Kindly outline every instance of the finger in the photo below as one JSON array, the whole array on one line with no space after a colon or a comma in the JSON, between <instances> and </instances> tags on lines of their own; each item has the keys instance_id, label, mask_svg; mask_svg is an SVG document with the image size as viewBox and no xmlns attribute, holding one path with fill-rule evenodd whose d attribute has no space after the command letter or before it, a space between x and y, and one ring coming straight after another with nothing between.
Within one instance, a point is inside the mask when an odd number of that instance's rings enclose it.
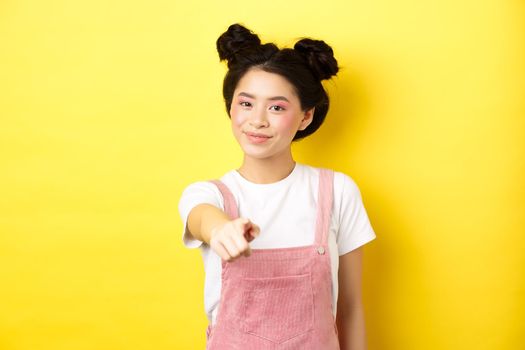
<instances>
[{"instance_id":1,"label":"finger","mask_svg":"<svg viewBox=\"0 0 525 350\"><path fill-rule=\"evenodd\" d=\"M240 217L238 221L240 224L244 226L245 225L249 224L250 222L250 220L249 219L244 217Z\"/></svg>"},{"instance_id":2,"label":"finger","mask_svg":"<svg viewBox=\"0 0 525 350\"><path fill-rule=\"evenodd\" d=\"M250 233L254 236L254 238L259 236L260 234L260 230L259 226L258 226L254 224Z\"/></svg>"},{"instance_id":3,"label":"finger","mask_svg":"<svg viewBox=\"0 0 525 350\"><path fill-rule=\"evenodd\" d=\"M251 254L251 247L248 245L247 249L243 252L244 257L249 257Z\"/></svg>"},{"instance_id":4,"label":"finger","mask_svg":"<svg viewBox=\"0 0 525 350\"><path fill-rule=\"evenodd\" d=\"M247 241L244 236L245 235L239 234L241 235L237 234L239 235L235 235L232 237L234 242L239 250L244 256L245 254L245 252L250 248Z\"/></svg>"},{"instance_id":5,"label":"finger","mask_svg":"<svg viewBox=\"0 0 525 350\"><path fill-rule=\"evenodd\" d=\"M253 224L249 231L246 232L245 236L248 241L249 242L258 237L260 233L260 229L257 225Z\"/></svg>"},{"instance_id":6,"label":"finger","mask_svg":"<svg viewBox=\"0 0 525 350\"><path fill-rule=\"evenodd\" d=\"M234 241L232 237L226 236L228 237L224 237L223 242L223 244L231 258L231 260L233 260L239 257L241 253L239 249Z\"/></svg>"},{"instance_id":7,"label":"finger","mask_svg":"<svg viewBox=\"0 0 525 350\"><path fill-rule=\"evenodd\" d=\"M213 244L213 247L217 254L224 260L228 261L232 258L231 257L226 249L221 242L218 241Z\"/></svg>"},{"instance_id":8,"label":"finger","mask_svg":"<svg viewBox=\"0 0 525 350\"><path fill-rule=\"evenodd\" d=\"M246 218L241 218L243 219L239 221L241 231L244 233L251 228L252 224L250 220Z\"/></svg>"},{"instance_id":9,"label":"finger","mask_svg":"<svg viewBox=\"0 0 525 350\"><path fill-rule=\"evenodd\" d=\"M254 224L252 223L250 219L246 218L240 218L240 220L238 222L243 229L246 230L250 229Z\"/></svg>"},{"instance_id":10,"label":"finger","mask_svg":"<svg viewBox=\"0 0 525 350\"><path fill-rule=\"evenodd\" d=\"M241 221L239 221L239 225L238 228L241 233L248 242L250 239L249 231L250 231L253 225L249 219L245 219Z\"/></svg>"}]
</instances>

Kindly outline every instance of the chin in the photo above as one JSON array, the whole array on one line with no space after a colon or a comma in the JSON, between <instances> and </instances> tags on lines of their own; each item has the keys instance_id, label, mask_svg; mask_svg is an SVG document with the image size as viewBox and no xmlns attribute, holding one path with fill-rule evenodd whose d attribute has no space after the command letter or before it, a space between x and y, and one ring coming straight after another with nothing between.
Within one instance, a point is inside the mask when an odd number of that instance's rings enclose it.
<instances>
[{"instance_id":1,"label":"chin","mask_svg":"<svg viewBox=\"0 0 525 350\"><path fill-rule=\"evenodd\" d=\"M269 158L273 155L266 152L253 152L245 150L243 150L244 155L247 157L253 158L256 159L264 159Z\"/></svg>"},{"instance_id":2,"label":"chin","mask_svg":"<svg viewBox=\"0 0 525 350\"><path fill-rule=\"evenodd\" d=\"M241 147L241 149L245 156L252 158L259 159L263 159L268 158L273 156L273 153L268 152L268 150L255 150L250 147Z\"/></svg>"}]
</instances>

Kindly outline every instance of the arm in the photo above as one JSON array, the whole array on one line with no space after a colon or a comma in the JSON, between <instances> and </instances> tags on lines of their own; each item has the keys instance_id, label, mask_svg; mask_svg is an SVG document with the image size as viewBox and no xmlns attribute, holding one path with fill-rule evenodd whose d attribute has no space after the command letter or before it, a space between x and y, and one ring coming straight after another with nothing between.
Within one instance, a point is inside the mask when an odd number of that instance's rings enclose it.
<instances>
[{"instance_id":1,"label":"arm","mask_svg":"<svg viewBox=\"0 0 525 350\"><path fill-rule=\"evenodd\" d=\"M248 242L252 240L259 234L259 227L245 218L239 218L232 220L220 209L213 205L204 203L196 206L189 212L187 223L188 231L191 236L208 244L219 256L225 260L230 261L235 259L242 255L249 256L251 252Z\"/></svg>"},{"instance_id":2,"label":"arm","mask_svg":"<svg viewBox=\"0 0 525 350\"><path fill-rule=\"evenodd\" d=\"M191 210L188 216L187 225L190 235L199 240L208 244L210 243L211 235L211 230L216 227L223 225L230 220L226 214L220 209L210 204L199 204Z\"/></svg>"},{"instance_id":3,"label":"arm","mask_svg":"<svg viewBox=\"0 0 525 350\"><path fill-rule=\"evenodd\" d=\"M361 289L362 285L361 279L362 273L362 262L363 248L361 247L339 257L339 269L338 273L339 287L336 324L337 324L338 333L341 350L366 350L366 338L364 314Z\"/></svg>"}]
</instances>

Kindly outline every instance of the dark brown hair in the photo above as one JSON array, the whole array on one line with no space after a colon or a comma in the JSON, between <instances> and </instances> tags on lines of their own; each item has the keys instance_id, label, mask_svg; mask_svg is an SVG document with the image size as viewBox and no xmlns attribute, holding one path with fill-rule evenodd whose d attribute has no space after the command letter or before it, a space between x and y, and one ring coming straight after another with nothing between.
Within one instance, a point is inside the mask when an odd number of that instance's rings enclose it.
<instances>
[{"instance_id":1,"label":"dark brown hair","mask_svg":"<svg viewBox=\"0 0 525 350\"><path fill-rule=\"evenodd\" d=\"M313 119L306 129L298 131L293 140L298 140L315 132L322 125L329 108L329 98L321 83L322 80L328 79L337 74L339 68L331 47L323 41L307 38L303 38L296 42L293 49L287 48L280 49L273 43L262 44L258 36L240 24L236 23L229 26L228 30L219 37L216 44L220 60L227 60L228 70L223 82L223 95L228 115L231 119L230 110L234 91L240 79L252 68L258 68L267 72L281 75L292 84L299 98L302 110L305 111L315 107Z\"/></svg>"}]
</instances>

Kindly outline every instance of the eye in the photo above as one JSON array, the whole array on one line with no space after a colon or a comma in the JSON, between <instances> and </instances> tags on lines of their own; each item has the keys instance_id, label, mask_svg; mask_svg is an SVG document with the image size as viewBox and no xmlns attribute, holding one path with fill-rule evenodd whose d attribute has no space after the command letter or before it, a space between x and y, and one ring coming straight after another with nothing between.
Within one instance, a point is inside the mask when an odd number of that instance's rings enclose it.
<instances>
[{"instance_id":1,"label":"eye","mask_svg":"<svg viewBox=\"0 0 525 350\"><path fill-rule=\"evenodd\" d=\"M252 105L251 104L250 102L243 101L242 100L239 104L244 107L248 107Z\"/></svg>"},{"instance_id":2,"label":"eye","mask_svg":"<svg viewBox=\"0 0 525 350\"><path fill-rule=\"evenodd\" d=\"M269 108L271 108L275 107L278 108L274 110L276 111L282 111L286 110L282 107L277 105L274 105Z\"/></svg>"}]
</instances>

